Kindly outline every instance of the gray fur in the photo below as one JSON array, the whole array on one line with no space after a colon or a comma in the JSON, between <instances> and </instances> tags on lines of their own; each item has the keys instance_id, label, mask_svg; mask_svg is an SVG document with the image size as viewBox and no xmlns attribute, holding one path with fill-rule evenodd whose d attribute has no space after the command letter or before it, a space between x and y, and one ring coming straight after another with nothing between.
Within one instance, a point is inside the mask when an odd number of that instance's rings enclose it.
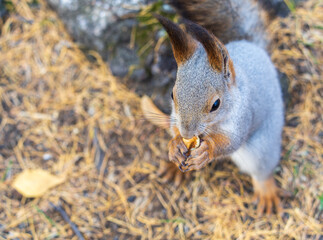
<instances>
[{"instance_id":1,"label":"gray fur","mask_svg":"<svg viewBox=\"0 0 323 240\"><path fill-rule=\"evenodd\" d=\"M236 13L238 19L235 20L235 24L239 25L239 32L244 39L247 39L252 42L265 49L268 43L268 35L265 29L267 17L265 12L261 9L259 2L254 0L247 1L235 0L231 0L232 7Z\"/></svg>"},{"instance_id":2,"label":"gray fur","mask_svg":"<svg viewBox=\"0 0 323 240\"><path fill-rule=\"evenodd\" d=\"M261 48L244 40L229 43L226 47L233 62L236 74L236 84L229 87L229 83L222 73L215 72L209 64L205 50L200 44L196 51L190 59L178 68L177 79L174 88L178 109L172 103L172 117L176 119L176 124L182 136L186 138L211 133L221 133L229 137L231 144L224 149L218 149L216 157L230 156L242 171L249 174L258 181L267 179L279 161L280 156L281 136L283 125L283 104L280 87L276 71L267 53ZM219 109L211 113L203 112L209 99L219 97L221 102Z\"/></svg>"}]
</instances>

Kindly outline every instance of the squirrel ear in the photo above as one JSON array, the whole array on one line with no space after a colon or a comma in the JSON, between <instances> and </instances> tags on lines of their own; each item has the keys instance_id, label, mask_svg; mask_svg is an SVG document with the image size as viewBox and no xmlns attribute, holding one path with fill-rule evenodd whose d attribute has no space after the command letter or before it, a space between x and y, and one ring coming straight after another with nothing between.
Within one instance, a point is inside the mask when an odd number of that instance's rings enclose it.
<instances>
[{"instance_id":1,"label":"squirrel ear","mask_svg":"<svg viewBox=\"0 0 323 240\"><path fill-rule=\"evenodd\" d=\"M230 58L229 57L227 49L223 46L225 48L220 49L222 50L223 64L223 72L225 77L228 78L230 77L230 70L229 61L231 61L232 62Z\"/></svg>"},{"instance_id":2,"label":"squirrel ear","mask_svg":"<svg viewBox=\"0 0 323 240\"><path fill-rule=\"evenodd\" d=\"M158 19L158 21L162 24L169 36L172 46L174 56L176 61L178 65L182 64L190 58L194 52L196 48L196 43L194 39L188 34L183 31L178 25L166 18L162 16L157 14L153 14L154 17Z\"/></svg>"},{"instance_id":3,"label":"squirrel ear","mask_svg":"<svg viewBox=\"0 0 323 240\"><path fill-rule=\"evenodd\" d=\"M221 43L219 43L223 46L222 50L223 62L224 66L223 64L224 70L223 68L224 77L227 79L231 79L232 83L236 82L235 81L235 78L236 76L234 67L233 62L229 55L227 50L223 44Z\"/></svg>"},{"instance_id":4,"label":"squirrel ear","mask_svg":"<svg viewBox=\"0 0 323 240\"><path fill-rule=\"evenodd\" d=\"M212 68L218 72L226 71L226 65L228 61L228 55L227 51L225 47L213 34L208 32L206 29L199 25L189 20L185 19L185 24L189 33L202 44L204 48L207 53L210 65L212 66Z\"/></svg>"}]
</instances>

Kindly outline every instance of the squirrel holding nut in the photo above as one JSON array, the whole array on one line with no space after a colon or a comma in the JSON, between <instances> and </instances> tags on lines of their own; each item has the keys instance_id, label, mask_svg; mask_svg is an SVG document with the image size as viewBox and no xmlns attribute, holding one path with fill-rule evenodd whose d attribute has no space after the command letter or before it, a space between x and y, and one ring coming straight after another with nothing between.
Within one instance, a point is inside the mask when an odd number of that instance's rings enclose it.
<instances>
[{"instance_id":1,"label":"squirrel holding nut","mask_svg":"<svg viewBox=\"0 0 323 240\"><path fill-rule=\"evenodd\" d=\"M273 171L280 159L282 131L284 122L284 116L282 95L277 73L274 66L265 50L268 41L265 31L265 17L259 6L252 1L223 0L190 1L174 0L173 4L184 18L185 31L177 24L159 15L155 15L168 34L178 68L176 80L171 96L172 113L169 117L151 105L149 110L160 116L154 123L169 128L173 136L169 143L169 160L173 163L183 172L194 170L199 170L212 161L229 156L242 172L246 173L252 177L255 199L259 200L257 210L259 214L264 212L271 213L275 205L277 212L281 210L278 192L273 176ZM166 174L170 175L175 174L173 170ZM166 120L161 124L161 117Z\"/></svg>"}]
</instances>

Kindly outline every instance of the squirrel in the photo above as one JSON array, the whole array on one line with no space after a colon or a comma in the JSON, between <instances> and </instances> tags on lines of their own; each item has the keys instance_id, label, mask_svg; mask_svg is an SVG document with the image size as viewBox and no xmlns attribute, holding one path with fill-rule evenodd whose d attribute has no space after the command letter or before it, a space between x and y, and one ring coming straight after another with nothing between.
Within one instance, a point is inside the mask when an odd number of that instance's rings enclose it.
<instances>
[{"instance_id":1,"label":"squirrel","mask_svg":"<svg viewBox=\"0 0 323 240\"><path fill-rule=\"evenodd\" d=\"M228 157L236 164L241 171L251 176L254 189L254 200L258 200L257 214L261 214L266 210L267 214L271 213L275 207L277 212L281 212L280 200L278 196L279 190L275 183L273 176L273 171L280 159L282 131L284 123L283 99L277 72L270 58L264 49L267 45L268 39L263 29L265 25L263 15L257 10L255 5L241 4L246 1L227 0L216 0L194 1L174 0L173 4L184 17L186 32L177 24L162 16L155 14L155 16L167 32L171 43L174 56L178 67L176 80L171 96L172 111L170 116L154 111L163 119L168 119L162 123L157 121L157 124L170 128L173 137L168 144L169 151L168 155L170 160L183 172L194 170L199 170L212 161ZM183 138L188 139L198 136L201 140L200 146L190 151L183 142ZM173 175L174 171L166 174ZM225 14L230 10L232 14ZM215 35L219 32L219 38ZM236 16L237 20L231 17Z\"/></svg>"}]
</instances>

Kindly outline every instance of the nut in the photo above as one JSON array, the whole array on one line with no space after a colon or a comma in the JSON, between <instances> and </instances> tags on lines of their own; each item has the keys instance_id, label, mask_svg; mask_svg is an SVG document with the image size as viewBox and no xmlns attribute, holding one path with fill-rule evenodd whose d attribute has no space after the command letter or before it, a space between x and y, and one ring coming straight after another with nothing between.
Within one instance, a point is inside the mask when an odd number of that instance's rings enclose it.
<instances>
[{"instance_id":1,"label":"nut","mask_svg":"<svg viewBox=\"0 0 323 240\"><path fill-rule=\"evenodd\" d=\"M189 152L199 147L200 145L200 138L197 136L192 137L194 138L189 139L183 138L183 141Z\"/></svg>"}]
</instances>

